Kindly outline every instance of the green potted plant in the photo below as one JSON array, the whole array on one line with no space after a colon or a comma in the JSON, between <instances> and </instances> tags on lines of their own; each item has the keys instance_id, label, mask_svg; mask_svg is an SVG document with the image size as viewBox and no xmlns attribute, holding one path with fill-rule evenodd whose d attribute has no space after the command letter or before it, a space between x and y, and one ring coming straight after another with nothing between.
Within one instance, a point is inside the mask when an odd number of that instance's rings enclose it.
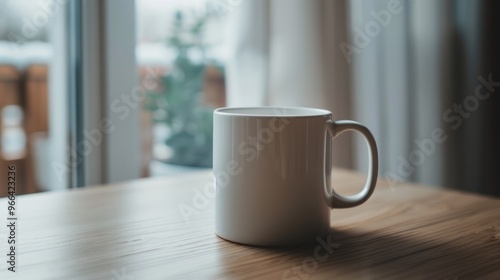
<instances>
[{"instance_id":1,"label":"green potted plant","mask_svg":"<svg viewBox=\"0 0 500 280\"><path fill-rule=\"evenodd\" d=\"M172 35L168 38L167 45L174 50L176 56L173 62L171 71L163 77L163 92L149 92L146 104L150 111L162 110L162 114L153 114L154 121L164 123L169 129L169 135L164 143L171 149L171 155L167 161L168 163L188 166L203 167L212 167L212 159L213 107L203 103L202 95L205 71L208 65L215 66L223 72L222 66L214 61L209 60L206 56L206 47L203 43L203 33L206 17L197 18L193 23L187 23L182 12L177 12L175 16Z\"/></svg>"}]
</instances>

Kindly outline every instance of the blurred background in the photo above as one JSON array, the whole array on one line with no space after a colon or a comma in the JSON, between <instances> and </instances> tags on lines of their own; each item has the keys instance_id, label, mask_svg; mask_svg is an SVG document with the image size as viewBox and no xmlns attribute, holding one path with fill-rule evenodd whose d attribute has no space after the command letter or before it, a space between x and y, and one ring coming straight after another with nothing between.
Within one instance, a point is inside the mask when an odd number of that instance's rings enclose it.
<instances>
[{"instance_id":1,"label":"blurred background","mask_svg":"<svg viewBox=\"0 0 500 280\"><path fill-rule=\"evenodd\" d=\"M215 108L226 106L304 106L324 108L332 111L335 119L352 119L363 123L373 131L380 149L380 172L396 190L399 181L411 181L496 196L500 196L500 173L496 170L500 152L500 57L499 20L495 15L500 9L499 1L431 0L143 0L70 1L55 0L0 0L0 170L13 163L18 167L18 193L31 193L115 182L150 176L174 176L212 167L212 113ZM366 147L356 135L343 135L334 142L334 162L337 167L366 171ZM0 182L6 181L6 172L0 172ZM0 196L5 196L6 189L1 189Z\"/></svg>"}]
</instances>

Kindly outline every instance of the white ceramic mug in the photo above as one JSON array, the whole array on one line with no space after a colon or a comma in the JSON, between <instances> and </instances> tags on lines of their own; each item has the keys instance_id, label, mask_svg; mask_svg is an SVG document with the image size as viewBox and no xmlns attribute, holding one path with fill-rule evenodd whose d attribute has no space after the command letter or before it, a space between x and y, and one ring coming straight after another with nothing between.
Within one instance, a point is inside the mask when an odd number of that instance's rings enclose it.
<instances>
[{"instance_id":1,"label":"white ceramic mug","mask_svg":"<svg viewBox=\"0 0 500 280\"><path fill-rule=\"evenodd\" d=\"M357 206L365 202L372 194L376 184L378 169L378 156L376 143L371 133L365 126L353 121L333 121L331 111L309 108L283 107L228 108L214 110L214 160L213 164L216 188L216 234L224 239L243 244L266 246L280 246L314 242L318 237L328 235L330 228L330 208L345 208ZM366 140L370 151L369 174L366 184L358 194L350 196L344 196L337 193L330 187L331 160L331 140L348 129L360 132Z\"/></svg>"}]
</instances>

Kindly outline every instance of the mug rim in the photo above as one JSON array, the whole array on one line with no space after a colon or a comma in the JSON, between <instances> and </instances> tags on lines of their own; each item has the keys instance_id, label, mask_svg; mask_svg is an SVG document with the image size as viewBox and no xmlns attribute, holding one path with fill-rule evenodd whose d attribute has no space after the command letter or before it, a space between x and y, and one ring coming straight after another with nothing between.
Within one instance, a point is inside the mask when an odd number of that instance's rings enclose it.
<instances>
[{"instance_id":1,"label":"mug rim","mask_svg":"<svg viewBox=\"0 0 500 280\"><path fill-rule=\"evenodd\" d=\"M214 110L214 114L223 116L242 117L248 117L259 118L263 117L282 118L298 118L319 117L323 117L332 115L331 111L324 109L305 107L283 106L255 106L253 107L224 107L218 108ZM287 110L302 111L303 113L284 112L284 115L278 115L271 112L278 110L286 111ZM243 111L250 111L252 110L266 110L271 113L249 113ZM235 111L237 112L230 112Z\"/></svg>"}]
</instances>

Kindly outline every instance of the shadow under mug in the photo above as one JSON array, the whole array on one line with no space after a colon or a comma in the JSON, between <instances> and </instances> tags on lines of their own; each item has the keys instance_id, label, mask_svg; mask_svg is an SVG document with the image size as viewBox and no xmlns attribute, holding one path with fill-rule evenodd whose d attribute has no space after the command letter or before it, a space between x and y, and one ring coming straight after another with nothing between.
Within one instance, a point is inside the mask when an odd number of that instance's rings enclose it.
<instances>
[{"instance_id":1,"label":"shadow under mug","mask_svg":"<svg viewBox=\"0 0 500 280\"><path fill-rule=\"evenodd\" d=\"M321 109L290 107L274 107L232 108L228 107L214 110L214 159L213 163L216 191L216 234L226 240L244 244L262 246L285 246L314 242L318 237L327 236L330 230L330 208L345 208L358 206L366 201L372 194L376 185L378 170L378 155L376 143L372 134L365 126L353 121L332 121L332 112ZM369 150L369 175L364 187L359 193L351 196L340 195L330 186L331 160L331 143L333 138L348 130L360 132L366 140Z\"/></svg>"}]
</instances>

